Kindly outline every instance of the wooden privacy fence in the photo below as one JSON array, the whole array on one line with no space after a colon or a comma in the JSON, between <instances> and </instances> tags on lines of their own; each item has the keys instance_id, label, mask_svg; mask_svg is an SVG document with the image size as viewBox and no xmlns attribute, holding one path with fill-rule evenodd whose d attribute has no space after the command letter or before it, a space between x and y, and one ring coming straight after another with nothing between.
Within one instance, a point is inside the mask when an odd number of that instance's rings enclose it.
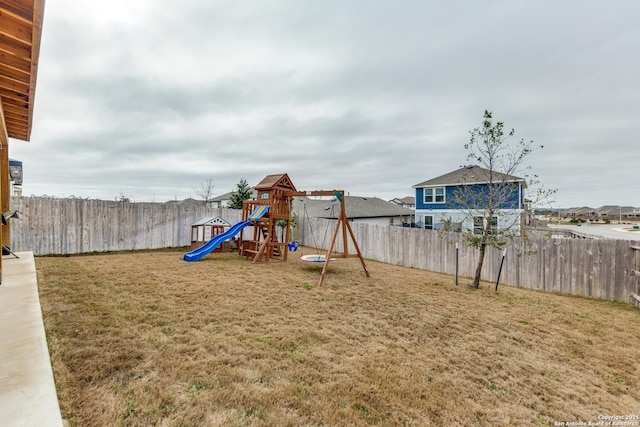
<instances>
[{"instance_id":1,"label":"wooden privacy fence","mask_svg":"<svg viewBox=\"0 0 640 427\"><path fill-rule=\"evenodd\" d=\"M508 245L499 283L524 288L626 302L634 302L633 294L638 294L638 282L640 278L640 250L633 249L640 243L621 240L554 239L546 238L529 239L527 245L524 238L515 238ZM478 251L467 246L463 235L456 233L440 234L436 231L358 223L354 223L352 227L364 257L382 262L454 275L456 260L456 242L459 249L458 259L460 276L470 278L475 274ZM334 226L330 220L311 219L300 223L300 240L303 245L327 249L328 244L323 237L328 227L330 236ZM502 256L502 251L488 247L485 257L482 280L496 282ZM342 239L338 238L335 251L342 252Z\"/></svg>"},{"instance_id":2,"label":"wooden privacy fence","mask_svg":"<svg viewBox=\"0 0 640 427\"><path fill-rule=\"evenodd\" d=\"M191 238L191 224L205 217L220 216L233 224L241 220L241 210L210 208L202 206L156 203L132 203L111 201L72 199L27 198L13 197L12 208L20 211L21 220L11 220L12 251L33 251L35 255L68 254L188 246ZM508 245L500 283L518 287L633 303L640 290L640 249L640 243L620 240L554 239L543 237L530 239L528 247L523 239L515 239ZM352 227L362 255L366 258L387 263L455 275L456 242L459 248L459 273L461 277L473 277L478 251L466 246L463 236L457 233L442 235L435 231L353 222ZM292 235L306 246L305 252L314 251L308 248L328 249L336 221L303 218ZM482 279L495 283L501 260L501 251L489 248L486 255ZM343 239L339 234L334 251L343 252ZM349 253L355 253L355 248L349 247ZM534 254L524 255L533 249Z\"/></svg>"},{"instance_id":3,"label":"wooden privacy fence","mask_svg":"<svg viewBox=\"0 0 640 427\"><path fill-rule=\"evenodd\" d=\"M156 203L136 203L96 200L71 199L31 198L12 197L12 209L19 210L21 219L11 221L11 248L15 251L33 251L34 255L67 254L125 250L148 249L187 246L191 240L191 224L205 217L220 216L233 224L241 220L241 211L228 209L210 208L203 206Z\"/></svg>"}]
</instances>

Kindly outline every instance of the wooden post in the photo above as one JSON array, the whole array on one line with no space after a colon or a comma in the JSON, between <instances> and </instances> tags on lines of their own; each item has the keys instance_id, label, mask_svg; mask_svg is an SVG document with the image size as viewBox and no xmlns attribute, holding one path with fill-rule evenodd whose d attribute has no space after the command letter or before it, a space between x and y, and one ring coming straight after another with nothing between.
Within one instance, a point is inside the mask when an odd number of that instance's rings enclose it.
<instances>
[{"instance_id":1,"label":"wooden post","mask_svg":"<svg viewBox=\"0 0 640 427\"><path fill-rule=\"evenodd\" d=\"M340 198L341 204L340 212L328 251L326 256L318 286L320 287L323 283L328 267L331 258L334 245L337 238L338 233L342 228L344 246L342 258L349 258L348 249L347 231L349 232L358 256L361 262L366 277L370 277L363 257L361 253L354 234L347 217L346 213L344 197L343 191ZM339 192L335 192L336 196Z\"/></svg>"},{"instance_id":2,"label":"wooden post","mask_svg":"<svg viewBox=\"0 0 640 427\"><path fill-rule=\"evenodd\" d=\"M456 242L455 251L455 283L457 287L459 283L459 249L458 242Z\"/></svg>"},{"instance_id":3,"label":"wooden post","mask_svg":"<svg viewBox=\"0 0 640 427\"><path fill-rule=\"evenodd\" d=\"M9 161L9 149L8 144L4 145L0 151L0 170L1 175L0 188L1 186L0 195L0 213L6 212L11 209L10 202L10 184ZM11 244L10 221L7 221L6 225L2 227L2 233L1 244L10 248Z\"/></svg>"},{"instance_id":4,"label":"wooden post","mask_svg":"<svg viewBox=\"0 0 640 427\"><path fill-rule=\"evenodd\" d=\"M272 235L272 231L269 230L258 250L253 260L253 264L259 262L262 256L265 255L265 261L268 262L271 254L270 251L272 250L269 246L271 242Z\"/></svg>"},{"instance_id":5,"label":"wooden post","mask_svg":"<svg viewBox=\"0 0 640 427\"><path fill-rule=\"evenodd\" d=\"M4 162L0 162L0 199L4 199L4 182L8 180L8 176L9 172L7 167L5 169ZM7 144L0 146L0 156L4 158L4 155L8 150ZM4 242L4 231L5 227L4 225L0 225L0 242ZM2 255L0 252L0 286L2 283ZM2 131L4 131L4 122ZM9 226L7 223L7 229ZM4 176L6 173L7 177ZM0 215L2 215L1 211Z\"/></svg>"},{"instance_id":6,"label":"wooden post","mask_svg":"<svg viewBox=\"0 0 640 427\"><path fill-rule=\"evenodd\" d=\"M502 255L498 273L495 287L495 291L497 292L501 274L503 269L504 261L506 254L506 253L507 250L505 248L502 252Z\"/></svg>"},{"instance_id":7,"label":"wooden post","mask_svg":"<svg viewBox=\"0 0 640 427\"><path fill-rule=\"evenodd\" d=\"M638 308L640 308L640 258L637 256L640 255L640 246L630 245L631 249L634 250L634 263L632 272L634 285L633 286L633 291L631 294L632 303Z\"/></svg>"},{"instance_id":8,"label":"wooden post","mask_svg":"<svg viewBox=\"0 0 640 427\"><path fill-rule=\"evenodd\" d=\"M343 245L343 252L345 258L349 256L349 252L347 234L347 228L348 220L346 214L346 210L344 200L344 193L336 192L336 196L341 195L339 196L341 203L340 216L340 220L342 223ZM355 243L355 238L354 241Z\"/></svg>"},{"instance_id":9,"label":"wooden post","mask_svg":"<svg viewBox=\"0 0 640 427\"><path fill-rule=\"evenodd\" d=\"M8 136L3 108L0 102L0 215L4 211L9 209L9 158L8 153L9 149L8 144ZM7 238L10 246L10 239L9 224L5 226L0 225L0 242L4 245ZM2 256L0 253L0 285L2 282Z\"/></svg>"},{"instance_id":10,"label":"wooden post","mask_svg":"<svg viewBox=\"0 0 640 427\"><path fill-rule=\"evenodd\" d=\"M366 277L370 277L368 270L365 264L364 258L362 255L356 240L355 235L347 219L346 215L345 214L344 220L346 224L353 241L357 254L361 262Z\"/></svg>"},{"instance_id":11,"label":"wooden post","mask_svg":"<svg viewBox=\"0 0 640 427\"><path fill-rule=\"evenodd\" d=\"M319 288L322 284L326 275L332 252L338 232L340 228L340 219L338 219L330 244L328 251L326 255L324 264L320 279L318 284Z\"/></svg>"},{"instance_id":12,"label":"wooden post","mask_svg":"<svg viewBox=\"0 0 640 427\"><path fill-rule=\"evenodd\" d=\"M288 213L288 217L286 221L286 225L285 238L283 249L284 252L283 257L284 261L288 261L288 255L289 249L288 243L292 242L291 235L291 221L292 201L292 197L286 195L286 210Z\"/></svg>"}]
</instances>

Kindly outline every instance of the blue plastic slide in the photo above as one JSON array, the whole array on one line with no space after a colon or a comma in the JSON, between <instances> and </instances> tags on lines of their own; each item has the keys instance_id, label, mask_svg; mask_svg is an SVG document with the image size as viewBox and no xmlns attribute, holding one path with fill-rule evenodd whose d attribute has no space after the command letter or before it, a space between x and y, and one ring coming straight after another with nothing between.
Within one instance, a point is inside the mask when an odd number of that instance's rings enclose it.
<instances>
[{"instance_id":1,"label":"blue plastic slide","mask_svg":"<svg viewBox=\"0 0 640 427\"><path fill-rule=\"evenodd\" d=\"M213 251L223 242L230 239L239 233L243 229L248 226L253 224L253 222L259 220L268 210L270 206L264 205L257 208L249 217L249 221L242 221L234 225L225 232L212 238L202 246L184 254L183 260L189 262L194 262L199 260Z\"/></svg>"}]
</instances>

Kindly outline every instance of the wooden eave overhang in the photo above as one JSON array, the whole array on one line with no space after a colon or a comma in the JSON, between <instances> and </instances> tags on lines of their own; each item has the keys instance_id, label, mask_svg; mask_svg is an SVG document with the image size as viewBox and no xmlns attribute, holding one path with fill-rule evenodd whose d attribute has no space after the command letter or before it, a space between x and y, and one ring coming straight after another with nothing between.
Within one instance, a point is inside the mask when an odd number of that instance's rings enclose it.
<instances>
[{"instance_id":1,"label":"wooden eave overhang","mask_svg":"<svg viewBox=\"0 0 640 427\"><path fill-rule=\"evenodd\" d=\"M0 99L8 138L9 137L26 141L30 140L33 116L36 82L42 30L42 24L44 5L45 0L0 0Z\"/></svg>"}]
</instances>

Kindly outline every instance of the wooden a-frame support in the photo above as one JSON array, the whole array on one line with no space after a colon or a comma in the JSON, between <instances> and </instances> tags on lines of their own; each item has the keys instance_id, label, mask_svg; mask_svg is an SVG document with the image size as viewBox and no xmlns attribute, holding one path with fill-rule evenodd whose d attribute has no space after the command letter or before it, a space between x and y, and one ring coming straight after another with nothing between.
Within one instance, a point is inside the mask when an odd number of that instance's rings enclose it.
<instances>
[{"instance_id":1,"label":"wooden a-frame support","mask_svg":"<svg viewBox=\"0 0 640 427\"><path fill-rule=\"evenodd\" d=\"M257 263L262 258L260 257L264 256L267 249L272 239L272 235L271 231L269 231L264 238L264 240L260 246L258 251L255 256L253 260L253 263ZM267 260L271 257L267 256Z\"/></svg>"},{"instance_id":2,"label":"wooden a-frame support","mask_svg":"<svg viewBox=\"0 0 640 427\"><path fill-rule=\"evenodd\" d=\"M343 248L344 252L335 256L335 258L341 258L358 257L362 265L366 277L370 277L367 267L356 240L355 235L347 218L344 197L344 191L339 191L335 190L331 191L320 190L318 191L312 191L304 192L300 191L292 192L286 192L285 195L293 197L298 196L333 196L338 198L340 202L340 211L328 251L324 262L322 271L318 286L322 286L324 280L328 269L329 263L333 253L333 249L339 233L341 230L343 239ZM356 254L349 255L347 232L348 231L356 251Z\"/></svg>"},{"instance_id":3,"label":"wooden a-frame support","mask_svg":"<svg viewBox=\"0 0 640 427\"><path fill-rule=\"evenodd\" d=\"M338 258L359 257L366 277L370 276L346 214L344 190L331 190L297 191L287 174L276 174L265 177L259 184L254 187L257 193L257 200L247 200L243 202L243 220L247 220L255 209L261 205L269 205L269 211L264 213L264 216L254 223L254 239L245 241L241 230L240 238L241 242L240 254L247 256L253 254L253 263L268 262L277 252L283 261L287 260L286 242L290 241L290 227L292 199L298 196L325 196L336 197L341 203L336 225L325 260L318 286L322 285L325 278L339 232L343 234L343 253L334 256ZM285 242L278 242L276 227L279 220L286 221L286 237ZM356 251L354 255L349 255L349 245L348 236L350 236Z\"/></svg>"}]
</instances>

